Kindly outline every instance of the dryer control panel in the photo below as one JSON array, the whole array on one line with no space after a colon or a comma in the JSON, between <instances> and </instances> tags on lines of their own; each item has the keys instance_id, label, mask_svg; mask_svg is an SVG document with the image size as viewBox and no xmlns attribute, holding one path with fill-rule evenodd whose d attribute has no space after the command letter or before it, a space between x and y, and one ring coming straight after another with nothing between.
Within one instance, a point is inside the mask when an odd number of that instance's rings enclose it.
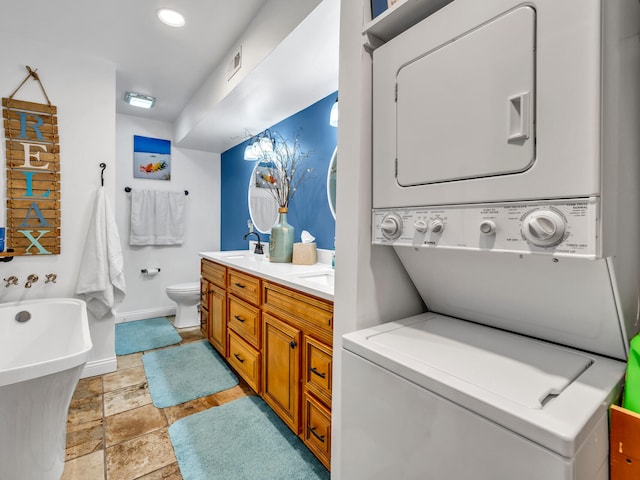
<instances>
[{"instance_id":1,"label":"dryer control panel","mask_svg":"<svg viewBox=\"0 0 640 480\"><path fill-rule=\"evenodd\" d=\"M538 253L559 256L576 256L596 259L599 253L598 230L598 197L582 199L446 206L433 206L387 209L377 209L373 211L373 244L420 248L447 248L522 253Z\"/></svg>"}]
</instances>

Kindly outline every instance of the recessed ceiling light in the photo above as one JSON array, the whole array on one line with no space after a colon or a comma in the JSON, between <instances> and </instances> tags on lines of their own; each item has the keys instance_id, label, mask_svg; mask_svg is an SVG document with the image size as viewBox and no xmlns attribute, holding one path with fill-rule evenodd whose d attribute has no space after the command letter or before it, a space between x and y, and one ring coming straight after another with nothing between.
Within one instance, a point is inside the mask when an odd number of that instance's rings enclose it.
<instances>
[{"instance_id":1,"label":"recessed ceiling light","mask_svg":"<svg viewBox=\"0 0 640 480\"><path fill-rule=\"evenodd\" d=\"M180 13L174 10L166 8L158 9L156 13L159 19L164 23L172 27L181 27L185 25L185 20L184 16Z\"/></svg>"},{"instance_id":2,"label":"recessed ceiling light","mask_svg":"<svg viewBox=\"0 0 640 480\"><path fill-rule=\"evenodd\" d=\"M125 101L131 105L137 107L144 108L148 109L154 106L156 100L155 97L150 96L137 93L133 92L126 92L125 97Z\"/></svg>"}]
</instances>

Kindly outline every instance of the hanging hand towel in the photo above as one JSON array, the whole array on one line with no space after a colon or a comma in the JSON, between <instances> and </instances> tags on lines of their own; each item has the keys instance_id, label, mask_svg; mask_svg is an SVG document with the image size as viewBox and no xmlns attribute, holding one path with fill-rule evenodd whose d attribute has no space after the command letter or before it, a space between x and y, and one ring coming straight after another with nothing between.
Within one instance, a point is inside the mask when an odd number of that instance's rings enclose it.
<instances>
[{"instance_id":1,"label":"hanging hand towel","mask_svg":"<svg viewBox=\"0 0 640 480\"><path fill-rule=\"evenodd\" d=\"M154 237L155 207L155 192L147 190L133 190L131 193L131 218L130 245L153 245Z\"/></svg>"},{"instance_id":2,"label":"hanging hand towel","mask_svg":"<svg viewBox=\"0 0 640 480\"><path fill-rule=\"evenodd\" d=\"M155 245L180 245L183 243L184 231L184 220L185 194L182 192L156 192L155 229Z\"/></svg>"},{"instance_id":3,"label":"hanging hand towel","mask_svg":"<svg viewBox=\"0 0 640 480\"><path fill-rule=\"evenodd\" d=\"M131 194L131 224L130 245L182 245L184 236L184 219L185 197L184 192L174 192L139 190L134 190Z\"/></svg>"},{"instance_id":4,"label":"hanging hand towel","mask_svg":"<svg viewBox=\"0 0 640 480\"><path fill-rule=\"evenodd\" d=\"M81 264L76 286L76 294L85 300L88 310L100 319L108 314L115 315L117 306L124 300L126 288L123 270L123 259L119 236L115 220L105 196L104 189L100 188L97 192L93 214L91 219L81 260Z\"/></svg>"}]
</instances>

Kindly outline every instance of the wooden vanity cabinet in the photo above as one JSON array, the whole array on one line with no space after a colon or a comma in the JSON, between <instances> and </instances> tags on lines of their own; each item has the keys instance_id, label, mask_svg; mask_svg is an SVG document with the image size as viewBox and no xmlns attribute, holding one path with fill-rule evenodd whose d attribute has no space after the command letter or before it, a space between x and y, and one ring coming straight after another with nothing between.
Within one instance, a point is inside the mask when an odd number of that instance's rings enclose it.
<instances>
[{"instance_id":1,"label":"wooden vanity cabinet","mask_svg":"<svg viewBox=\"0 0 640 480\"><path fill-rule=\"evenodd\" d=\"M326 467L330 469L332 367L333 304L274 283L263 281L263 372L262 397L311 450Z\"/></svg>"},{"instance_id":2,"label":"wooden vanity cabinet","mask_svg":"<svg viewBox=\"0 0 640 480\"><path fill-rule=\"evenodd\" d=\"M233 368L264 400L308 447L326 467L330 469L331 432L333 303L235 269L218 264L207 259L202 259L201 298L201 331Z\"/></svg>"},{"instance_id":3,"label":"wooden vanity cabinet","mask_svg":"<svg viewBox=\"0 0 640 480\"><path fill-rule=\"evenodd\" d=\"M208 338L213 347L223 356L226 354L226 325L227 321L226 310L226 294L225 290L215 285L210 284L209 289L209 315Z\"/></svg>"},{"instance_id":4,"label":"wooden vanity cabinet","mask_svg":"<svg viewBox=\"0 0 640 480\"><path fill-rule=\"evenodd\" d=\"M200 329L203 336L208 339L209 307L208 300L208 296L209 282L205 279L201 277L200 286L200 303L199 307L200 325Z\"/></svg>"},{"instance_id":5,"label":"wooden vanity cabinet","mask_svg":"<svg viewBox=\"0 0 640 480\"><path fill-rule=\"evenodd\" d=\"M223 355L226 355L226 293L225 288L227 271L226 267L214 263L207 260L203 259L201 263L201 329L203 333L215 349Z\"/></svg>"},{"instance_id":6,"label":"wooden vanity cabinet","mask_svg":"<svg viewBox=\"0 0 640 480\"><path fill-rule=\"evenodd\" d=\"M290 325L267 313L264 313L263 322L263 374L262 397L281 418L297 435L300 431L299 424L300 394L301 331Z\"/></svg>"}]
</instances>

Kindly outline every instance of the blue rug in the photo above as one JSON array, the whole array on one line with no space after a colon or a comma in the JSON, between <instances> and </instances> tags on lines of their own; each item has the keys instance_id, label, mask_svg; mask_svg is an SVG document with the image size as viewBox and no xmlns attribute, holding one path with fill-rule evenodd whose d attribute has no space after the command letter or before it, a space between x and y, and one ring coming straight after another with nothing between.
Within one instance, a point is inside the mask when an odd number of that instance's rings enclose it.
<instances>
[{"instance_id":1,"label":"blue rug","mask_svg":"<svg viewBox=\"0 0 640 480\"><path fill-rule=\"evenodd\" d=\"M238 379L209 343L205 341L197 341L180 346L147 353L142 356L143 363L153 404L157 407L162 408L176 405L191 400L231 388L239 383Z\"/></svg>"},{"instance_id":2,"label":"blue rug","mask_svg":"<svg viewBox=\"0 0 640 480\"><path fill-rule=\"evenodd\" d=\"M120 323L116 324L115 329L115 347L116 355L124 355L153 349L179 343L182 339L179 334L172 325L167 318L151 318L151 319Z\"/></svg>"},{"instance_id":3,"label":"blue rug","mask_svg":"<svg viewBox=\"0 0 640 480\"><path fill-rule=\"evenodd\" d=\"M328 471L293 433L259 397L250 396L180 419L169 427L169 433L179 465L184 480L329 480L330 476Z\"/></svg>"}]
</instances>

